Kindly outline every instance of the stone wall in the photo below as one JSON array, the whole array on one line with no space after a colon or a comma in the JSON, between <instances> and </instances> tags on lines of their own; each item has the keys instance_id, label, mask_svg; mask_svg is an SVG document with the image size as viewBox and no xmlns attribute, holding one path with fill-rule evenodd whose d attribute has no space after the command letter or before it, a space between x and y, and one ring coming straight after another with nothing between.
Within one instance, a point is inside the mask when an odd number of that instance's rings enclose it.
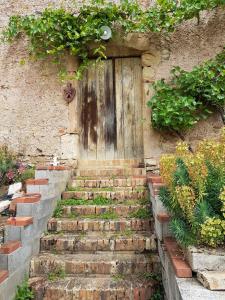
<instances>
[{"instance_id":1,"label":"stone wall","mask_svg":"<svg viewBox=\"0 0 225 300\"><path fill-rule=\"evenodd\" d=\"M225 43L225 10L219 10L219 9L212 12L202 13L199 25L196 20L188 21L183 24L172 34L160 40L160 44L156 48L156 59L151 67L148 67L149 71L146 71L146 75L149 72L149 80L144 78L144 82L145 100L148 100L151 96L153 92L151 86L147 81L152 82L155 80L163 78L168 79L170 76L170 70L175 66L179 66L187 71L192 69L195 66L213 57L218 53L221 52ZM152 129L148 118L150 110L144 110L146 122L144 126L145 130L145 137L144 141L145 145L145 157L158 157L163 152L170 152L174 150L174 147L178 139L168 135L158 133ZM217 138L223 125L219 115L215 114L208 119L197 124L194 129L185 134L185 139L194 147L199 141L206 137L213 138ZM160 57L160 63L158 58L158 54Z\"/></svg>"},{"instance_id":2,"label":"stone wall","mask_svg":"<svg viewBox=\"0 0 225 300\"><path fill-rule=\"evenodd\" d=\"M16 216L8 219L5 227L4 242L1 246L0 259L0 300L10 300L15 299L15 294L17 289L17 285L20 285L24 279L29 273L29 269L31 258L39 253L40 245L40 238L47 228L47 223L52 215L57 204L57 200L61 198L62 191L64 191L71 176L71 170L68 168L60 166L56 167L40 168L35 171L35 179L28 180L26 183L26 187L27 193L21 198L16 198L13 200L16 205Z\"/></svg>"},{"instance_id":3,"label":"stone wall","mask_svg":"<svg viewBox=\"0 0 225 300\"><path fill-rule=\"evenodd\" d=\"M62 96L62 86L57 77L57 68L47 62L33 61L21 65L20 61L27 58L26 41L19 40L10 45L0 45L0 99L1 107L0 130L0 143L7 143L17 152L24 154L28 160L39 161L49 159L55 154L62 160L71 160L79 157L79 144L77 131L71 130L71 116L75 118L73 112L71 115L71 107L66 104ZM160 37L153 34L140 36L130 35L124 39L115 41L119 46L137 50L143 54L143 85L145 102L152 96L151 84L155 79L168 78L172 67L178 65L187 70L207 59L214 57L216 53L220 52L225 42L224 30L225 26L225 11L215 10L214 12L202 14L200 24L197 25L196 20L186 22L178 28L176 32L167 37ZM172 151L177 139L166 135L161 135L151 128L149 109L143 105L145 154L146 158L158 157L163 152ZM0 0L0 30L6 25L10 16L16 14L29 14L40 10L52 3L55 8L63 2L59 0L52 1L48 0L37 1L31 0L12 0L4 1ZM222 124L218 115L213 115L209 121L201 122L196 128L186 135L191 144L195 145L197 141L207 136L216 138ZM70 5L71 1L63 1L64 5ZM78 5L83 1L77 1ZM147 1L141 1L144 5Z\"/></svg>"}]
</instances>

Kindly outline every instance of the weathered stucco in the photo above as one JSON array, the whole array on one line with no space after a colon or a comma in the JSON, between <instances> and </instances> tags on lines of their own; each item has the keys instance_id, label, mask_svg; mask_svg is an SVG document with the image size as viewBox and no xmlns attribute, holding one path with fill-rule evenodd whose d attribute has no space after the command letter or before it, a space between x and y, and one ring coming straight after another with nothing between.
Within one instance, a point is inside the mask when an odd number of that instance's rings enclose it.
<instances>
[{"instance_id":1,"label":"weathered stucco","mask_svg":"<svg viewBox=\"0 0 225 300\"><path fill-rule=\"evenodd\" d=\"M79 130L75 129L72 120L76 114L76 109L64 101L62 94L62 86L57 77L57 68L48 62L28 61L23 65L20 64L21 59L27 59L26 41L19 40L10 45L0 45L0 99L1 107L0 130L0 143L8 143L15 151L25 155L28 159L37 160L43 160L50 159L55 153L59 158L66 160L79 157L79 143L78 138ZM154 34L144 35L145 36L129 35L123 40L117 38L118 48L112 47L114 54L126 45L126 51L133 53L134 49L146 54L142 56L143 68L143 86L145 101L149 100L152 94L151 84L154 80L169 77L171 68L177 64L188 71L195 65L214 56L221 51L225 42L225 10L215 10L214 12L202 14L200 24L197 25L196 20L186 22L173 33L167 37L158 37ZM146 158L159 157L160 153L173 150L177 139L167 135L161 135L151 128L150 119L150 112L148 108L143 106L145 155ZM44 0L40 1L28 0L0 0L0 30L6 25L10 16L14 14L28 14L41 10L50 4L60 5L61 1L57 0L52 1ZM214 115L209 120L199 123L196 128L185 136L194 146L198 140L207 137L217 137L222 123L219 116ZM67 4L72 1L62 1ZM75 1L80 4L83 1Z\"/></svg>"}]
</instances>

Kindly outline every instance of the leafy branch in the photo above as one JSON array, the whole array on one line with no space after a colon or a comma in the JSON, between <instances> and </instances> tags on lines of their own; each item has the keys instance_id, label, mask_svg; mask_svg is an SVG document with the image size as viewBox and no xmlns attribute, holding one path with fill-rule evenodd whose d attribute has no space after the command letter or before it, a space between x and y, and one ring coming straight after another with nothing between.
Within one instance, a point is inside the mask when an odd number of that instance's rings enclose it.
<instances>
[{"instance_id":1,"label":"leafy branch","mask_svg":"<svg viewBox=\"0 0 225 300\"><path fill-rule=\"evenodd\" d=\"M111 27L114 36L120 29L125 34L129 32L167 32L172 31L182 22L196 17L198 18L201 11L215 8L225 4L225 0L183 0L177 5L175 1L169 0L158 0L156 5L145 10L141 8L137 1L124 0L119 4L102 0L96 0L87 5L84 5L79 9L79 13L74 12L74 8L67 12L64 8L58 9L46 9L42 12L35 15L21 16L12 16L7 27L3 33L3 40L9 42L22 35L27 35L29 42L29 52L32 57L42 59L48 57L52 57L54 62L61 63L62 58L66 52L79 57L81 62L80 66L75 75L75 78L80 79L84 70L90 65L89 55L89 46L92 41L97 45L94 51L97 60L106 59L104 43L101 39L102 32L100 28L104 25Z\"/></svg>"},{"instance_id":2,"label":"leafy branch","mask_svg":"<svg viewBox=\"0 0 225 300\"><path fill-rule=\"evenodd\" d=\"M225 50L224 50L213 59L206 62L201 65L197 66L190 72L185 71L178 67L174 68L172 71L172 79L168 82L161 80L154 84L155 94L147 104L152 108L152 124L156 129L174 132L181 136L181 132L191 128L199 121L206 118L216 109L221 115L223 123L225 124L224 110L225 100Z\"/></svg>"}]
</instances>

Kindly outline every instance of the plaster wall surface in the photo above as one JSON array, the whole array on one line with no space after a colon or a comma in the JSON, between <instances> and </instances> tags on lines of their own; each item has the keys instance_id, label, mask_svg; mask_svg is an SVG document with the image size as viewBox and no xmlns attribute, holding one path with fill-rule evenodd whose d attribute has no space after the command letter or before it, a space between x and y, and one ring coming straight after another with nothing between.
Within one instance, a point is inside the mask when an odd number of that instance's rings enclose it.
<instances>
[{"instance_id":1,"label":"plaster wall surface","mask_svg":"<svg viewBox=\"0 0 225 300\"><path fill-rule=\"evenodd\" d=\"M37 161L49 159L55 154L62 159L77 158L80 149L70 149L66 152L64 141L66 140L68 145L78 145L76 133L70 131L69 107L63 99L62 92L63 88L57 77L58 68L48 62L28 61L27 40L19 39L10 45L0 44L0 100L1 106L0 129L0 143L7 143L15 151L24 155L29 160ZM153 58L143 64L143 81L144 103L150 99L152 92L152 83L157 79L170 77L170 71L172 67L177 65L189 71L196 65L214 56L221 51L225 43L225 11L220 8L212 12L202 13L199 24L194 20L186 22L180 26L175 32L167 37L157 36L153 33L142 36L128 36L124 40L117 42L128 49L136 49L141 52L150 54ZM28 14L40 11L50 5L57 7L61 5L71 6L72 1L46 0L37 1L31 0L0 0L0 30L6 26L10 16L16 14ZM164 134L160 134L151 128L150 112L145 103L143 107L145 158L158 157L163 152L173 151L177 138ZM194 146L201 139L207 137L218 137L222 123L218 115L212 115L209 120L199 123L193 130L186 134L186 138ZM152 1L142 1L145 6ZM82 1L75 1L78 8ZM27 61L21 65L21 59Z\"/></svg>"}]
</instances>

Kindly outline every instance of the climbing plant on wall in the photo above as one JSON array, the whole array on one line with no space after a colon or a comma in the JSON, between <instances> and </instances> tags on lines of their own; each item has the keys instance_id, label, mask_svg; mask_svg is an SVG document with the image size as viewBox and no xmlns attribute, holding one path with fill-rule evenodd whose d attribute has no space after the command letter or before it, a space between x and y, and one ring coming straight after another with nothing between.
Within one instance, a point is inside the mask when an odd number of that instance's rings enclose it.
<instances>
[{"instance_id":1,"label":"climbing plant on wall","mask_svg":"<svg viewBox=\"0 0 225 300\"><path fill-rule=\"evenodd\" d=\"M214 59L212 59L196 67L190 72L185 71L177 67L172 70L172 79L168 82L161 80L154 84L155 94L147 104L152 108L152 123L155 128L162 130L167 130L179 133L193 127L199 120L204 119L215 109L220 113L223 122L225 123L225 113L224 109L225 101L225 49Z\"/></svg>"},{"instance_id":2,"label":"climbing plant on wall","mask_svg":"<svg viewBox=\"0 0 225 300\"><path fill-rule=\"evenodd\" d=\"M31 56L38 58L52 57L55 62L59 62L61 57L68 51L71 55L76 55L80 58L81 62L80 66L75 75L79 80L83 71L87 67L90 62L88 58L89 52L89 46L91 42L95 42L96 46L94 51L97 61L105 57L105 45L101 39L102 32L101 27L105 25L109 26L112 30L114 34L120 30L125 34L129 32L146 32L151 31L156 32L169 31L173 31L178 24L185 20L191 19L195 17L199 18L201 10L212 9L225 4L225 0L184 0L177 3L171 0L158 0L156 5L145 10L141 8L137 1L122 0L120 4L104 1L106 0L95 0L89 4L76 8L76 11L67 11L63 8L59 9L46 8L42 13L25 16L12 16L6 29L3 34L4 40L10 42L24 33L29 38L29 51Z\"/></svg>"}]
</instances>

